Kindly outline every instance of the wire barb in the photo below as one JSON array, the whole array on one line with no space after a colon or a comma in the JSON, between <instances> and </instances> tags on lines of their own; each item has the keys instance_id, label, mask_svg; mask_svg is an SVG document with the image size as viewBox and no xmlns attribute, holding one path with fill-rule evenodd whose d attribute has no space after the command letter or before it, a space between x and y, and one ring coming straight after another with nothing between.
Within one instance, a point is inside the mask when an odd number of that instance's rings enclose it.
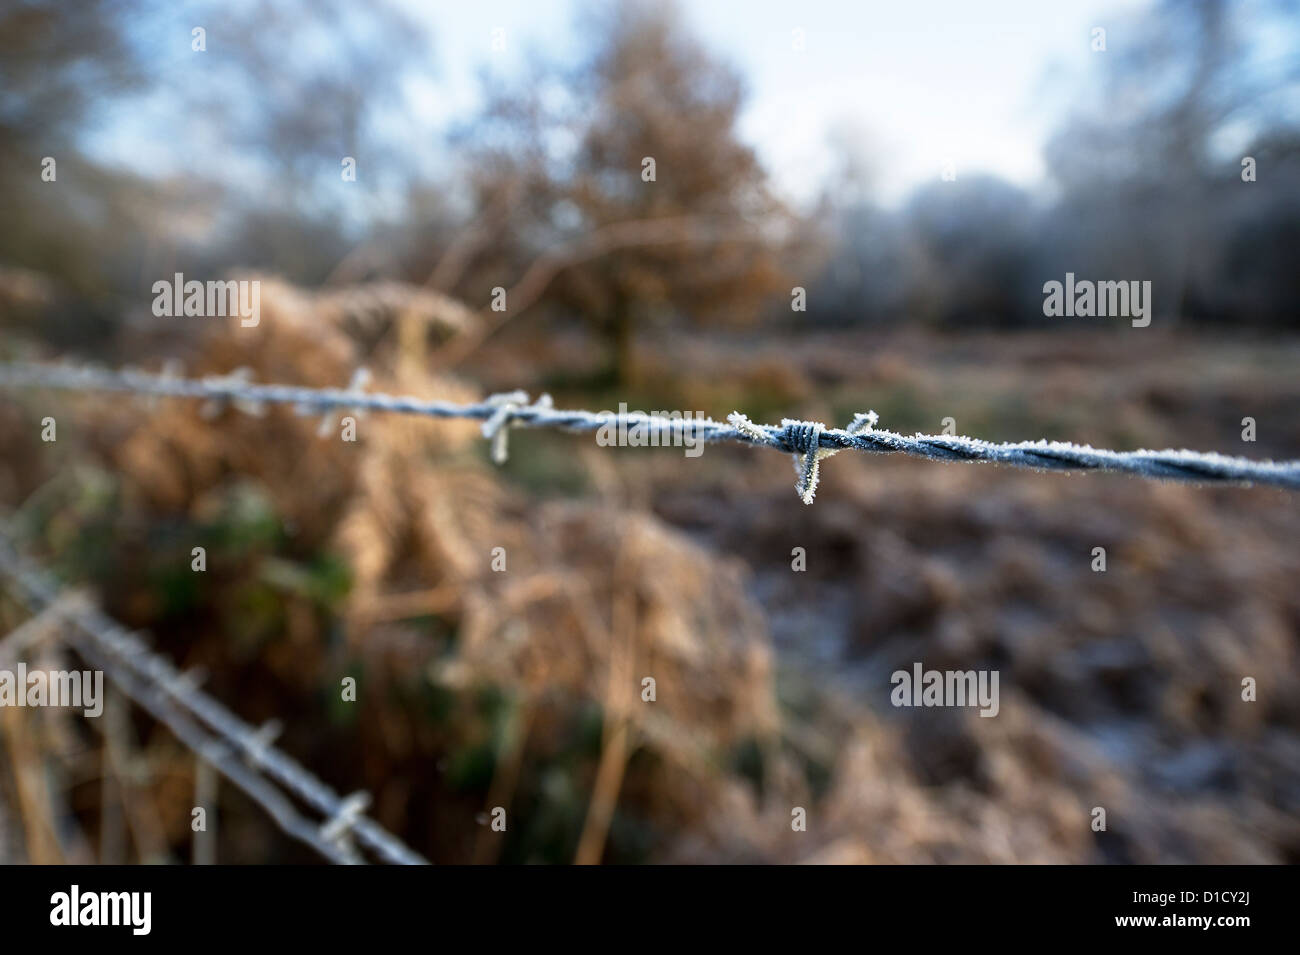
<instances>
[{"instance_id":1,"label":"wire barb","mask_svg":"<svg viewBox=\"0 0 1300 955\"><path fill-rule=\"evenodd\" d=\"M361 367L355 370L345 391L346 395L363 394L371 379L371 374L367 368ZM322 438L328 435L335 425L335 415L331 412L327 412L321 416L317 431L317 435ZM355 411L355 415L358 419L364 415L364 410L359 407Z\"/></svg>"},{"instance_id":2,"label":"wire barb","mask_svg":"<svg viewBox=\"0 0 1300 955\"><path fill-rule=\"evenodd\" d=\"M529 404L528 392L517 390L512 392L490 395L484 403L496 409L488 420L484 422L481 429L483 436L491 442L491 458L494 464L503 465L508 459L508 428L519 426L518 416L521 409L548 410L554 408L550 394L543 393L535 403Z\"/></svg>"},{"instance_id":3,"label":"wire barb","mask_svg":"<svg viewBox=\"0 0 1300 955\"><path fill-rule=\"evenodd\" d=\"M782 419L782 439L795 456L795 470L799 479L795 488L804 504L809 505L813 502L819 479L819 461L833 452L820 449L820 440L824 427L821 423L791 419Z\"/></svg>"},{"instance_id":4,"label":"wire barb","mask_svg":"<svg viewBox=\"0 0 1300 955\"><path fill-rule=\"evenodd\" d=\"M331 843L343 843L364 811L369 808L371 801L369 793L362 791L349 795L341 802L336 813L322 824L320 831L321 837Z\"/></svg>"}]
</instances>

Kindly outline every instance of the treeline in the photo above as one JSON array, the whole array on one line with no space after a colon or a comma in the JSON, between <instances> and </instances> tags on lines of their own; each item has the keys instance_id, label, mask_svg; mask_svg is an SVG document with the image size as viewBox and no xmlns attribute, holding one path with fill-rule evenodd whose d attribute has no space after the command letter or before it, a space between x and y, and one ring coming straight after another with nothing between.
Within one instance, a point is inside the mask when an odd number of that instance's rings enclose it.
<instances>
[{"instance_id":1,"label":"treeline","mask_svg":"<svg viewBox=\"0 0 1300 955\"><path fill-rule=\"evenodd\" d=\"M1168 0L1125 26L1126 41L1103 55L1102 81L1082 93L1045 150L1049 189L1041 196L964 169L921 188L899 208L883 208L867 189L831 182L815 210L795 210L782 202L737 126L745 101L745 79L706 50L667 4L634 0L588 6L578 27L586 53L560 61L530 54L483 86L482 108L452 131L413 127L408 92L415 80L437 77L427 37L397 8L338 0L199 0L183 7L147 0L30 1L0 9L0 269L0 320L33 299L69 323L64 339L87 339L148 310L152 282L177 271L215 279L233 270L260 270L310 286L382 279L429 287L480 310L500 300L504 315L584 321L607 345L620 377L629 375L635 330L650 322L795 320L830 325L916 322L947 328L1040 326L1044 283L1064 278L1151 281L1156 319L1274 328L1300 325L1300 123L1295 114L1300 56L1276 54L1278 38L1296 45L1295 10L1283 1ZM94 140L109 133L138 144L124 161L98 160ZM791 313L792 288L807 288L807 313ZM1269 56L1250 45L1262 32L1273 39ZM191 37L190 22L210 24L204 37ZM57 161L57 179L43 177L50 157Z\"/></svg>"},{"instance_id":2,"label":"treeline","mask_svg":"<svg viewBox=\"0 0 1300 955\"><path fill-rule=\"evenodd\" d=\"M1080 184L1053 201L1043 201L1008 183L988 177L939 181L920 190L902 209L891 210L867 203L823 210L833 240L828 262L808 290L808 319L830 326L918 323L945 328L1033 328L1063 321L1044 317L1044 284L1073 274L1081 280L1150 281L1156 322L1217 323L1235 327L1300 328L1300 135L1288 132L1260 138L1236 161L1227 158L1191 182L1154 181Z\"/></svg>"},{"instance_id":3,"label":"treeline","mask_svg":"<svg viewBox=\"0 0 1300 955\"><path fill-rule=\"evenodd\" d=\"M1044 150L1049 193L1034 197L1004 182L964 174L923 187L900 211L885 211L864 200L823 206L835 249L810 298L809 312L830 323L919 321L941 326L1037 327L1043 323L1043 285L1073 271L1080 279L1151 281L1157 321L1215 322L1236 327L1300 327L1300 114L1300 31L1294 4L1283 2L1228 3L1224 0L1164 0L1148 12L1113 29L1111 50L1096 54L1096 88L1085 88Z\"/></svg>"}]
</instances>

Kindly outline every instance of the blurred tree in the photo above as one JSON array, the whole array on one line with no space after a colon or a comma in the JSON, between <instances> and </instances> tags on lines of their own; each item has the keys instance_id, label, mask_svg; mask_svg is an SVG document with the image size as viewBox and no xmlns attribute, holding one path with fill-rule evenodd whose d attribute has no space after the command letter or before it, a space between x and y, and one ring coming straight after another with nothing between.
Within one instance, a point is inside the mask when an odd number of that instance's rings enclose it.
<instances>
[{"instance_id":1,"label":"blurred tree","mask_svg":"<svg viewBox=\"0 0 1300 955\"><path fill-rule=\"evenodd\" d=\"M80 229L69 227L76 218L59 200L79 191L72 183L88 174L100 186L103 181L79 163L78 136L85 120L104 99L143 87L148 77L135 58L123 26L127 4L121 0L91 0L73 5L50 0L28 0L20 3L6 2L0 5L0 208L4 209L5 228L0 231L0 261L48 271L81 287L92 287L99 270L94 247Z\"/></svg>"},{"instance_id":2,"label":"blurred tree","mask_svg":"<svg viewBox=\"0 0 1300 955\"><path fill-rule=\"evenodd\" d=\"M1037 208L1027 193L995 177L977 175L923 185L898 212L882 208L869 197L871 157L861 135L852 141L837 133L828 144L837 161L814 220L825 223L829 250L813 286L809 319L828 325L885 324L911 321L958 327L1023 325L1027 313L1038 314L1041 297L1035 264L1035 231L1040 226Z\"/></svg>"},{"instance_id":3,"label":"blurred tree","mask_svg":"<svg viewBox=\"0 0 1300 955\"><path fill-rule=\"evenodd\" d=\"M1300 130L1267 131L1249 146L1248 154L1262 171L1262 179L1248 185L1240 182L1241 164L1229 162L1221 174L1234 201L1222 203L1222 214L1216 222L1218 229L1217 254L1210 293L1206 298L1211 317L1231 317L1243 324L1300 325Z\"/></svg>"},{"instance_id":4,"label":"blurred tree","mask_svg":"<svg viewBox=\"0 0 1300 955\"><path fill-rule=\"evenodd\" d=\"M906 210L909 246L917 252L910 262L909 313L917 318L957 326L1006 326L1024 323L1025 316L1040 317L1041 290L1033 269L1036 214L1029 194L994 177L975 176L950 182L937 181L915 193Z\"/></svg>"},{"instance_id":5,"label":"blurred tree","mask_svg":"<svg viewBox=\"0 0 1300 955\"><path fill-rule=\"evenodd\" d=\"M313 212L330 204L318 200L323 186L340 183L341 160L348 155L360 164L355 189L369 195L381 169L395 177L410 169L411 147L388 136L379 128L385 108L404 108L402 86L413 70L428 63L429 37L411 17L385 1L357 5L347 0L245 0L237 4L204 0L210 6L209 65L201 77L185 74L186 110L199 114L208 130L201 143L215 141L231 147L230 164L237 170L240 154L252 156L274 175L277 189L269 197L264 188L255 189L260 201Z\"/></svg>"},{"instance_id":6,"label":"blurred tree","mask_svg":"<svg viewBox=\"0 0 1300 955\"><path fill-rule=\"evenodd\" d=\"M1124 40L1096 61L1102 81L1047 144L1044 158L1064 193L1044 242L1047 271L1152 279L1159 309L1171 316L1229 317L1211 305L1223 301L1215 288L1215 269L1222 256L1224 219L1238 219L1239 204L1255 205L1261 192L1271 193L1273 203L1291 203L1296 197L1296 183L1284 176L1242 187L1238 162L1252 139L1295 127L1294 101L1300 89L1300 53L1293 0L1263 0L1250 4L1233 4L1223 0L1163 0L1131 23ZM1261 238L1277 230L1261 227Z\"/></svg>"},{"instance_id":7,"label":"blurred tree","mask_svg":"<svg viewBox=\"0 0 1300 955\"><path fill-rule=\"evenodd\" d=\"M768 190L766 177L752 150L739 140L736 127L744 92L735 71L712 58L684 29L674 7L629 0L591 8L581 21L580 30L596 38L591 54L574 70L536 63L523 83L490 88L486 110L464 138L474 154L474 185L480 206L489 207L508 189L517 194L505 228L523 242L512 250L515 263L541 253L546 261L507 302L511 316L528 305L530 295L580 312L610 341L615 376L625 384L634 377L633 336L636 324L676 310L697 318L751 319L780 285L775 259L784 211Z\"/></svg>"},{"instance_id":8,"label":"blurred tree","mask_svg":"<svg viewBox=\"0 0 1300 955\"><path fill-rule=\"evenodd\" d=\"M425 62L426 38L408 17L379 1L360 8L343 0L87 0L72 5L45 0L0 0L0 200L6 227L0 235L0 264L41 274L59 301L49 310L74 324L107 329L124 314L148 304L143 293L157 276L179 270L219 274L239 266L275 271L301 282L321 281L346 254L348 243L383 221L420 173L418 144L394 145L396 124L384 124L383 110L401 107L403 78ZM361 170L356 182L341 183L341 159L355 157ZM192 48L193 25L206 24L205 50ZM56 160L57 180L42 180L42 158Z\"/></svg>"},{"instance_id":9,"label":"blurred tree","mask_svg":"<svg viewBox=\"0 0 1300 955\"><path fill-rule=\"evenodd\" d=\"M880 208L869 199L870 159L862 155L864 137L841 130L830 143L838 171L815 218L829 225L832 253L812 295L819 321L850 322L915 319L967 325L1041 324L1042 283L1070 271L1087 278L1150 279L1160 318L1187 317L1248 325L1297 321L1300 244L1295 241L1300 209L1300 133L1294 104L1300 100L1300 40L1294 1L1159 0L1152 8L1112 25L1110 51L1091 59L1095 82L1084 86L1075 107L1044 149L1047 166L1060 190L1053 206L1041 211L1020 191L989 176L924 185L897 214ZM1256 182L1243 182L1240 163L1249 154L1262 170Z\"/></svg>"},{"instance_id":10,"label":"blurred tree","mask_svg":"<svg viewBox=\"0 0 1300 955\"><path fill-rule=\"evenodd\" d=\"M123 12L128 5L120 0L88 0L71 6L54 0L7 1L0 5L0 165L7 175L18 158L31 159L68 145L76 125L96 99L140 85L146 77L132 55L125 36Z\"/></svg>"}]
</instances>

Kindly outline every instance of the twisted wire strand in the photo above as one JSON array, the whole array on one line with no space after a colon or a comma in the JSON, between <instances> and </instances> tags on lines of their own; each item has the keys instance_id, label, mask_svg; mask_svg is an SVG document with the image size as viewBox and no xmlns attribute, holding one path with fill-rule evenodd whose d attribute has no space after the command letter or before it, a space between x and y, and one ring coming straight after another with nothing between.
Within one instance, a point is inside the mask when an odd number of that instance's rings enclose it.
<instances>
[{"instance_id":1,"label":"twisted wire strand","mask_svg":"<svg viewBox=\"0 0 1300 955\"><path fill-rule=\"evenodd\" d=\"M160 688L138 678L113 662L112 658L101 651L94 641L81 636L68 641L90 665L105 672L116 687L172 732L183 743L261 806L283 832L309 846L329 861L338 864L359 864L362 860L342 841L329 839L320 829L302 816L279 790L239 759L229 745L218 736L205 731L171 702Z\"/></svg>"},{"instance_id":2,"label":"twisted wire strand","mask_svg":"<svg viewBox=\"0 0 1300 955\"><path fill-rule=\"evenodd\" d=\"M388 864L425 865L427 861L371 819L357 813L355 797L343 798L301 765L269 743L265 731L253 728L216 700L201 691L167 660L151 651L141 639L89 604L66 604L59 616L83 634L73 645L89 661L101 669L134 700L170 728L179 738L262 805L285 832L306 842L333 862L345 863L362 861L340 838L328 838L324 833L340 828L331 824L346 820L346 831ZM58 604L61 588L51 575L20 556L8 541L0 536L0 573L12 582L21 601L32 611L53 610ZM281 794L257 775L261 771L324 815L326 822L320 829L305 821Z\"/></svg>"},{"instance_id":3,"label":"twisted wire strand","mask_svg":"<svg viewBox=\"0 0 1300 955\"><path fill-rule=\"evenodd\" d=\"M343 389L253 384L240 375L187 379L132 370L113 371L86 366L0 363L0 386L102 391L200 399L231 403L250 411L271 404L289 404L305 415L344 409L361 409L438 418L480 420L494 443L494 460L504 460L505 427L556 428L573 432L593 432L610 426L643 427L647 432L676 441L687 439L703 443L735 442L772 447L795 455L801 460L798 492L810 504L817 477L816 463L830 454L849 449L870 453L899 453L931 460L996 463L1019 468L1062 471L1109 471L1183 482L1253 484L1300 490L1300 460L1278 462L1187 450L1115 451L1045 439L997 444L960 435L902 434L874 428L875 414L859 415L848 429L827 428L816 423L785 419L780 426L754 424L737 412L725 423L706 418L657 416L638 412L616 413L555 409L546 395L531 404L523 392L494 396L482 402L465 404Z\"/></svg>"}]
</instances>

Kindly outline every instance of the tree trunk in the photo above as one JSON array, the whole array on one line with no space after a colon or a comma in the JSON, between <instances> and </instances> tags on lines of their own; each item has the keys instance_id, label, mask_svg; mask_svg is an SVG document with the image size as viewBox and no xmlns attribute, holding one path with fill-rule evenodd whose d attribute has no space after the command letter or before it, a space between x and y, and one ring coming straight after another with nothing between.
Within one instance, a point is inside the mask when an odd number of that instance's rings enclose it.
<instances>
[{"instance_id":1,"label":"tree trunk","mask_svg":"<svg viewBox=\"0 0 1300 955\"><path fill-rule=\"evenodd\" d=\"M634 330L632 309L629 303L621 299L614 306L612 335L613 341L613 372L616 383L621 386L633 385L635 379Z\"/></svg>"}]
</instances>

